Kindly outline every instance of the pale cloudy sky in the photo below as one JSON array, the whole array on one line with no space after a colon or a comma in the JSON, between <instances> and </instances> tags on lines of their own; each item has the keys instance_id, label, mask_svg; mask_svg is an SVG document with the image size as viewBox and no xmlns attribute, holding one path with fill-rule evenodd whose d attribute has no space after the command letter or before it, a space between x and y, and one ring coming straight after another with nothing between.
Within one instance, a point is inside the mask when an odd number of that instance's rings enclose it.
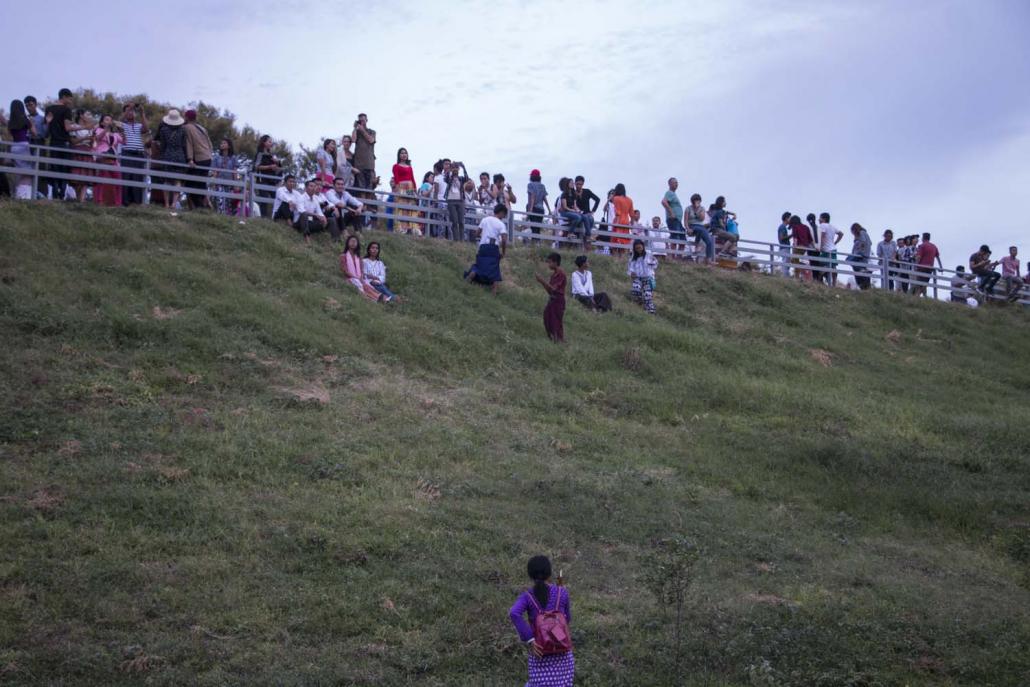
<instances>
[{"instance_id":1,"label":"pale cloudy sky","mask_svg":"<svg viewBox=\"0 0 1030 687\"><path fill-rule=\"evenodd\" d=\"M229 109L261 131L306 146L348 130L357 112L366 111L379 136L379 165L385 179L398 146L408 147L420 174L439 156L463 159L472 173L503 171L524 200L527 171L539 166L553 198L559 176L582 173L599 195L620 181L647 216L657 214L667 176L678 176L683 198L698 190L708 202L721 193L740 215L743 237L772 240L780 212L830 211L843 230L858 220L876 237L888 226L905 233L932 231L951 268L986 240L998 254L1027 237L1030 201L1030 0L648 0L557 3L534 0L332 3L291 0L183 0L170 4L112 0L99 6L56 0L46 5L46 33L38 32L40 5L13 3L5 7L7 68L0 79L2 97L52 97L63 86L139 93L184 105L199 98ZM64 34L63 50L55 50L54 36Z\"/></svg>"}]
</instances>

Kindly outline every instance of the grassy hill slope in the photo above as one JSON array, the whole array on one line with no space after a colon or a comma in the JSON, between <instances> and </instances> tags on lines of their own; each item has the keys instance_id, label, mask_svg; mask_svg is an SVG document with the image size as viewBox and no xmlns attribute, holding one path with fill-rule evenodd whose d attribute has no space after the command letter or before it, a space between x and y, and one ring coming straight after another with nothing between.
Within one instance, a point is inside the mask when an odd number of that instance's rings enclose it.
<instances>
[{"instance_id":1,"label":"grassy hill slope","mask_svg":"<svg viewBox=\"0 0 1030 687\"><path fill-rule=\"evenodd\" d=\"M599 317L569 303L564 347L546 341L541 321L544 293L531 279L545 250L514 249L499 297L459 282L474 249L378 233L393 288L409 300L392 308L364 301L338 277L335 254L325 241L306 248L291 232L257 220L244 226L213 216L174 218L145 208L109 214L89 207L0 204L0 681L5 684L500 685L524 681L524 654L506 618L530 555L545 552L566 572L581 685L1017 685L1030 673L1030 468L1028 320L1024 311L998 308L980 311L877 293L857 294L718 270L668 265L660 272L656 319L627 303L622 261L594 258L595 284L613 295L617 312Z\"/></svg>"}]
</instances>

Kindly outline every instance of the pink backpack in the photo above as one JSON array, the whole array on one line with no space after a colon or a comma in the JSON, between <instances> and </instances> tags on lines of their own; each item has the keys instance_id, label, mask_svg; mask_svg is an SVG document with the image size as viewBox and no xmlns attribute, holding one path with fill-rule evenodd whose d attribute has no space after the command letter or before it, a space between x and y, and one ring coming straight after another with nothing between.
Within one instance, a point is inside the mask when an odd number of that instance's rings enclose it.
<instances>
[{"instance_id":1,"label":"pink backpack","mask_svg":"<svg viewBox=\"0 0 1030 687\"><path fill-rule=\"evenodd\" d=\"M562 587L557 587L555 605L553 610L545 610L541 609L531 589L529 596L537 610L537 614L533 622L534 643L543 655L563 654L573 650L572 641L567 619L560 609Z\"/></svg>"}]
</instances>

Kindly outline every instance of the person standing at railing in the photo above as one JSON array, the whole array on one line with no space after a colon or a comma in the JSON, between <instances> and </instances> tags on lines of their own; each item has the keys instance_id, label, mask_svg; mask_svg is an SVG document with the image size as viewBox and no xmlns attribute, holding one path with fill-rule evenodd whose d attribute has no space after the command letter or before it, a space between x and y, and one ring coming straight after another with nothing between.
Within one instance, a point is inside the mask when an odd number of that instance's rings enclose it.
<instances>
[{"instance_id":1,"label":"person standing at railing","mask_svg":"<svg viewBox=\"0 0 1030 687\"><path fill-rule=\"evenodd\" d=\"M843 237L843 232L830 223L830 213L824 212L819 215L818 233L820 248L821 267L826 270L817 277L822 281L831 286L836 286L837 280L836 270L837 264L837 252L836 247Z\"/></svg>"},{"instance_id":2,"label":"person standing at railing","mask_svg":"<svg viewBox=\"0 0 1030 687\"><path fill-rule=\"evenodd\" d=\"M115 167L119 166L117 156L124 141L123 135L115 130L115 123L112 115L102 115L94 134L93 151L97 162ZM120 207L122 203L121 187L117 184L106 184L98 182L94 188L94 203L108 207ZM122 176L119 170L97 170L96 175L98 179L112 179L120 181Z\"/></svg>"},{"instance_id":3,"label":"person standing at railing","mask_svg":"<svg viewBox=\"0 0 1030 687\"><path fill-rule=\"evenodd\" d=\"M670 177L667 182L668 188L661 200L661 204L665 210L665 217L670 237L670 246L675 259L675 251L685 250L686 244L686 233L682 223L684 215L683 207L677 193L678 187L678 180L674 177Z\"/></svg>"},{"instance_id":4,"label":"person standing at railing","mask_svg":"<svg viewBox=\"0 0 1030 687\"><path fill-rule=\"evenodd\" d=\"M646 229L647 240L650 248L656 257L663 258L667 257L666 249L667 245L664 239L668 236L668 232L661 226L661 216L652 217L650 227Z\"/></svg>"},{"instance_id":5,"label":"person standing at railing","mask_svg":"<svg viewBox=\"0 0 1030 687\"><path fill-rule=\"evenodd\" d=\"M897 256L898 268L898 280L900 283L901 292L908 294L910 290L911 282L914 276L913 271L915 260L915 236L906 236L898 240L898 252Z\"/></svg>"},{"instance_id":6,"label":"person standing at railing","mask_svg":"<svg viewBox=\"0 0 1030 687\"><path fill-rule=\"evenodd\" d=\"M1015 246L1011 246L1008 254L999 261L1002 268L1002 277L1005 281L1006 285L1006 298L1011 301L1018 299L1023 286L1023 279L1020 273L1020 264L1018 258L1018 248Z\"/></svg>"},{"instance_id":7,"label":"person standing at railing","mask_svg":"<svg viewBox=\"0 0 1030 687\"><path fill-rule=\"evenodd\" d=\"M794 243L793 251L794 255L793 262L795 266L795 278L804 281L813 281L813 274L810 268L818 253L815 243L815 239L809 226L804 223L798 215L793 215L790 220L790 237ZM810 267L806 269L798 268L802 264L806 264Z\"/></svg>"},{"instance_id":8,"label":"person standing at railing","mask_svg":"<svg viewBox=\"0 0 1030 687\"><path fill-rule=\"evenodd\" d=\"M31 125L28 143L32 146L46 146L47 127L44 115L39 111L37 98L29 94L23 100L27 116ZM44 177L37 177L36 197L47 198L49 189L49 181ZM37 149L32 149L32 155L38 158L45 156ZM43 170L42 165L38 169Z\"/></svg>"},{"instance_id":9,"label":"person standing at railing","mask_svg":"<svg viewBox=\"0 0 1030 687\"><path fill-rule=\"evenodd\" d=\"M12 100L10 105L9 118L7 122L7 127L12 139L12 143L9 151L11 155L23 156L27 158L30 154L29 141L33 128L33 124L27 115L23 102L19 100ZM15 186L14 199L30 200L32 195L31 177L26 175L15 176ZM32 169L33 163L27 159L14 159L12 164L18 169Z\"/></svg>"},{"instance_id":10,"label":"person standing at railing","mask_svg":"<svg viewBox=\"0 0 1030 687\"><path fill-rule=\"evenodd\" d=\"M218 183L237 179L237 162L233 144L229 138L223 138L219 143L218 150L212 158L212 176L215 180L214 190L221 193L240 193L240 188ZM219 196L213 202L219 214L230 216L236 214L239 201L235 199Z\"/></svg>"},{"instance_id":11,"label":"person standing at railing","mask_svg":"<svg viewBox=\"0 0 1030 687\"><path fill-rule=\"evenodd\" d=\"M266 134L260 137L254 162L255 182L267 186L276 186L283 169L282 164L277 156L273 153L274 143L270 135ZM277 190L255 189L255 195L265 201L259 201L260 216L269 219L273 217L274 209L273 204L266 199L275 197Z\"/></svg>"},{"instance_id":12,"label":"person standing at railing","mask_svg":"<svg viewBox=\"0 0 1030 687\"><path fill-rule=\"evenodd\" d=\"M493 175L493 182L490 188L491 201L490 205L502 204L506 206L510 213L512 207L517 202L517 198L510 185L506 180L503 174L498 173Z\"/></svg>"},{"instance_id":13,"label":"person standing at railing","mask_svg":"<svg viewBox=\"0 0 1030 687\"><path fill-rule=\"evenodd\" d=\"M783 277L790 277L790 232L789 221L792 213L788 211L781 214L781 223L777 229L777 239L781 264L780 270Z\"/></svg>"},{"instance_id":14,"label":"person standing at railing","mask_svg":"<svg viewBox=\"0 0 1030 687\"><path fill-rule=\"evenodd\" d=\"M74 102L73 95L69 89L63 88L59 91L58 102L47 107L45 117L50 147L63 150L49 150L49 157L58 162L50 165L50 171L61 174L69 174L69 168L63 161L70 159L70 150L72 146L71 136L73 132L81 130L82 126L74 122L74 116L71 108ZM51 181L52 193L52 198L56 200L65 200L68 180L55 178Z\"/></svg>"},{"instance_id":15,"label":"person standing at railing","mask_svg":"<svg viewBox=\"0 0 1030 687\"><path fill-rule=\"evenodd\" d=\"M159 159L164 164L160 165L161 171L179 174L183 174L186 169L185 165L187 157L186 148L186 133L184 129L185 121L178 109L171 108L162 119L154 140L158 147ZM159 179L158 183L176 187L175 191L164 191L163 196L165 209L174 209L179 200L181 182L177 179Z\"/></svg>"},{"instance_id":16,"label":"person standing at railing","mask_svg":"<svg viewBox=\"0 0 1030 687\"><path fill-rule=\"evenodd\" d=\"M700 241L704 243L705 247L704 264L712 264L715 258L715 245L714 240L707 226L707 213L703 205L701 194L694 193L690 199L691 205L686 209L685 220L690 234L694 235L695 245Z\"/></svg>"},{"instance_id":17,"label":"person standing at railing","mask_svg":"<svg viewBox=\"0 0 1030 687\"><path fill-rule=\"evenodd\" d=\"M197 179L188 181L184 184L195 191L206 191L213 153L213 146L206 129L197 120L197 114L195 110L191 109L185 112L186 156L189 167L188 174ZM210 207L207 196L201 193L192 193L187 196L191 209Z\"/></svg>"},{"instance_id":18,"label":"person standing at railing","mask_svg":"<svg viewBox=\"0 0 1030 687\"><path fill-rule=\"evenodd\" d=\"M526 207L527 219L531 224L541 224L545 215L551 213L547 190L543 183L541 174L538 169L533 169L530 173L527 189L527 203ZM540 234L540 226L531 226L530 230L532 234Z\"/></svg>"},{"instance_id":19,"label":"person standing at railing","mask_svg":"<svg viewBox=\"0 0 1030 687\"><path fill-rule=\"evenodd\" d=\"M327 138L323 142L322 148L317 151L315 157L315 161L318 168L316 175L322 185L324 191L331 189L336 176L337 164L337 149L335 140L331 138Z\"/></svg>"},{"instance_id":20,"label":"person standing at railing","mask_svg":"<svg viewBox=\"0 0 1030 687\"><path fill-rule=\"evenodd\" d=\"M343 135L337 148L336 161L336 171L335 178L343 178L345 181L345 186L349 188L355 186L353 158L354 160L354 154L352 149L353 143L353 138L349 135Z\"/></svg>"},{"instance_id":21,"label":"person standing at railing","mask_svg":"<svg viewBox=\"0 0 1030 687\"><path fill-rule=\"evenodd\" d=\"M916 277L918 283L912 291L917 296L926 296L927 285L934 270L935 259L938 267L943 271L943 266L938 248L931 241L931 233L922 233L922 243L917 247L915 256L916 264L916 268L920 275Z\"/></svg>"},{"instance_id":22,"label":"person standing at railing","mask_svg":"<svg viewBox=\"0 0 1030 687\"><path fill-rule=\"evenodd\" d=\"M375 162L376 158L374 150L376 142L376 131L367 127L368 116L362 112L355 121L352 135L355 143L354 166L357 171L358 181L357 185L364 189L371 190L375 188Z\"/></svg>"},{"instance_id":23,"label":"person standing at railing","mask_svg":"<svg viewBox=\"0 0 1030 687\"><path fill-rule=\"evenodd\" d=\"M624 183L617 183L613 190L612 203L614 207L614 224L611 228L611 232L628 236L631 231L631 224L634 211L634 207L632 199L626 195L626 189ZM630 238L618 237L611 237L612 250L622 251L630 242Z\"/></svg>"},{"instance_id":24,"label":"person standing at railing","mask_svg":"<svg viewBox=\"0 0 1030 687\"><path fill-rule=\"evenodd\" d=\"M460 241L464 239L464 185L468 180L467 170L462 162L444 160L443 178L444 196L449 224L450 240L455 241Z\"/></svg>"},{"instance_id":25,"label":"person standing at railing","mask_svg":"<svg viewBox=\"0 0 1030 687\"><path fill-rule=\"evenodd\" d=\"M409 154L406 148L398 148L396 161L392 169L394 184L393 192L397 203L411 208L396 208L395 213L398 218L417 217L418 211L414 209L417 205L415 177ZM396 223L397 231L418 236L423 235L419 223L399 219Z\"/></svg>"},{"instance_id":26,"label":"person standing at railing","mask_svg":"<svg viewBox=\"0 0 1030 687\"><path fill-rule=\"evenodd\" d=\"M895 277L897 265L896 256L897 258L898 248L893 236L893 231L889 229L884 232L882 241L877 244L876 253L881 265L882 281L881 287L886 290L892 291L896 289Z\"/></svg>"},{"instance_id":27,"label":"person standing at railing","mask_svg":"<svg viewBox=\"0 0 1030 687\"><path fill-rule=\"evenodd\" d=\"M868 290L872 284L869 276L868 263L872 251L871 240L867 232L859 223L855 223L849 228L854 238L851 254L846 261L851 264L856 284L860 290Z\"/></svg>"},{"instance_id":28,"label":"person standing at railing","mask_svg":"<svg viewBox=\"0 0 1030 687\"><path fill-rule=\"evenodd\" d=\"M75 114L75 124L81 128L71 133L73 149L79 152L73 153L73 160L81 162L90 163L95 161L93 153L94 129L95 121L91 113L79 107ZM78 202L85 202L88 191L91 185L87 182L81 181L71 181L72 186L75 190ZM94 170L87 168L71 168L72 175L93 177L97 174Z\"/></svg>"},{"instance_id":29,"label":"person standing at railing","mask_svg":"<svg viewBox=\"0 0 1030 687\"><path fill-rule=\"evenodd\" d=\"M123 120L114 124L121 130L124 140L121 149L121 155L125 158L122 163L122 168L139 169L144 168L146 153L144 147L145 139L149 134L142 108L139 103L125 103L123 107L122 114ZM144 199L144 188L140 187L127 186L122 188L122 200L124 205L142 204ZM123 174L125 181L143 182L143 176L135 174Z\"/></svg>"}]
</instances>

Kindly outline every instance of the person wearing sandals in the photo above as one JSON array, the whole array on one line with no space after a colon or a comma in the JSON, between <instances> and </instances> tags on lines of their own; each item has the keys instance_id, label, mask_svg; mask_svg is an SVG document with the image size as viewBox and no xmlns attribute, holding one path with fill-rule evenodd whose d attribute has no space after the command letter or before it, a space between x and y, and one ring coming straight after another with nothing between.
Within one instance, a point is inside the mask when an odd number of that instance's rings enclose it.
<instances>
[{"instance_id":1,"label":"person wearing sandals","mask_svg":"<svg viewBox=\"0 0 1030 687\"><path fill-rule=\"evenodd\" d=\"M575 675L575 661L570 638L565 642L554 642L552 638L536 637L535 628L542 626L537 621L540 615L561 613L565 620L565 631L571 620L570 600L567 590L560 586L561 574L556 585L549 584L552 573L551 561L545 556L533 556L527 564L528 575L533 582L532 588L523 592L509 611L509 617L521 640L528 647L528 681L524 687L572 687ZM563 644L568 650L556 652L555 644Z\"/></svg>"}]
</instances>

